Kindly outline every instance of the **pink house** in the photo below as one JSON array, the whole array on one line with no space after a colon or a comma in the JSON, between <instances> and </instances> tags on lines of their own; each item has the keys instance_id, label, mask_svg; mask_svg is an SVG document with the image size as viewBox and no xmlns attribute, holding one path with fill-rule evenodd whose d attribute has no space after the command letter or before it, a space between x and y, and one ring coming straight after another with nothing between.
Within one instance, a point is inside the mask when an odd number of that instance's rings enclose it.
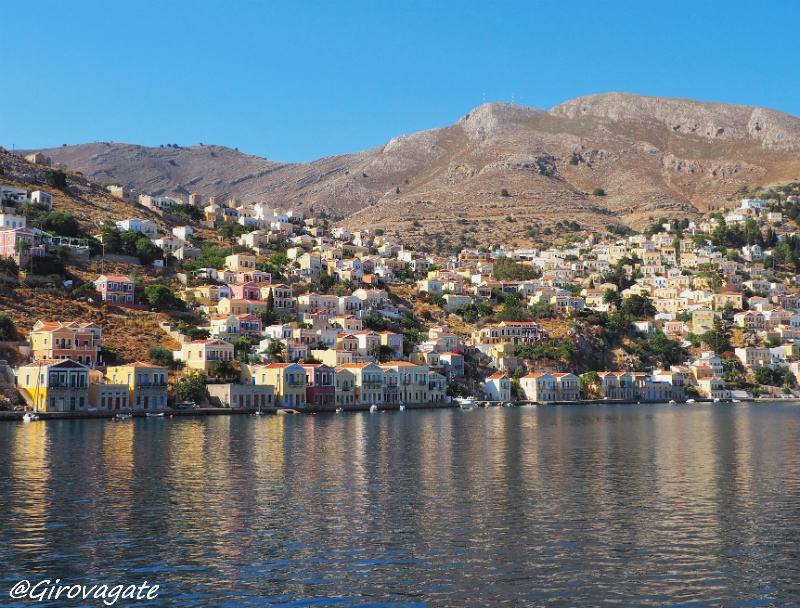
<instances>
[{"instance_id":1,"label":"pink house","mask_svg":"<svg viewBox=\"0 0 800 608\"><path fill-rule=\"evenodd\" d=\"M243 283L230 284L229 286L233 298L247 300L261 300L261 287L253 282L245 282Z\"/></svg>"},{"instance_id":2,"label":"pink house","mask_svg":"<svg viewBox=\"0 0 800 608\"><path fill-rule=\"evenodd\" d=\"M23 242L27 242L30 246L28 255L40 256L44 256L44 245L34 246L34 235L32 231L25 227L17 228L0 231L0 256L7 258L15 258L19 264L21 261L22 253L18 248L18 243Z\"/></svg>"},{"instance_id":3,"label":"pink house","mask_svg":"<svg viewBox=\"0 0 800 608\"><path fill-rule=\"evenodd\" d=\"M262 322L260 318L250 314L242 314L238 315L235 315L239 325L239 331L240 335L253 334L257 336L260 336L262 328Z\"/></svg>"},{"instance_id":4,"label":"pink house","mask_svg":"<svg viewBox=\"0 0 800 608\"><path fill-rule=\"evenodd\" d=\"M333 407L335 404L335 369L324 364L309 364L299 363L306 372L307 381L306 384L306 399L307 403L317 406L328 406Z\"/></svg>"},{"instance_id":5,"label":"pink house","mask_svg":"<svg viewBox=\"0 0 800 608\"><path fill-rule=\"evenodd\" d=\"M101 294L103 301L118 304L133 304L134 298L134 283L130 278L120 275L102 275L95 280L95 285L97 292Z\"/></svg>"}]
</instances>

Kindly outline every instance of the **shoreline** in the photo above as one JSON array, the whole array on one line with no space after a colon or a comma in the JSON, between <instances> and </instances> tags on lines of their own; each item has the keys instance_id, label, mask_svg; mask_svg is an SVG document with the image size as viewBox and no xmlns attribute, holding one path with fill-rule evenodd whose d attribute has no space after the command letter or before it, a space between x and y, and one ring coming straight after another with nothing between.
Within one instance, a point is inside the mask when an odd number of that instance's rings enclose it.
<instances>
[{"instance_id":1,"label":"shoreline","mask_svg":"<svg viewBox=\"0 0 800 608\"><path fill-rule=\"evenodd\" d=\"M118 413L130 414L134 418L147 418L148 413L164 414L157 418L239 415L255 415L259 408L220 408L209 407L205 408L121 411L73 412L38 412L39 420L95 419L110 420ZM617 405L669 405L667 401L636 401L616 400L588 400L561 402L557 401L540 403L528 401L510 402L506 404L499 402L477 401L473 409L481 409L506 406L521 407L584 406ZM280 407L262 408L261 412L266 415L301 414L336 413L337 407L308 407L296 408ZM460 405L456 403L430 403L406 404L406 410L459 409ZM740 399L739 403L765 403L781 401L800 401L800 397L782 397L778 398L762 398ZM0 421L21 422L25 412L21 411L0 411ZM342 413L370 412L370 405L342 407ZM694 404L725 405L732 405L734 400L722 400L715 402L710 399L696 399ZM401 410L398 403L387 406L379 406L378 412ZM684 402L679 402L673 405L694 405Z\"/></svg>"},{"instance_id":2,"label":"shoreline","mask_svg":"<svg viewBox=\"0 0 800 608\"><path fill-rule=\"evenodd\" d=\"M110 420L117 414L129 414L134 418L148 418L147 414L164 414L156 418L232 415L254 415L260 410L256 407L238 408L209 407L205 408L144 410L97 411L91 412L85 411L77 412L73 411L65 412L36 412L40 420L91 419ZM268 415L299 414L336 413L337 407L315 407L279 407L261 408L262 413ZM455 409L460 406L456 403L421 403L417 404L406 404L406 410ZM25 411L0 411L0 421L22 421ZM370 412L370 405L359 405L342 407L342 413L355 412ZM400 411L399 403L386 406L379 406L378 411Z\"/></svg>"}]
</instances>

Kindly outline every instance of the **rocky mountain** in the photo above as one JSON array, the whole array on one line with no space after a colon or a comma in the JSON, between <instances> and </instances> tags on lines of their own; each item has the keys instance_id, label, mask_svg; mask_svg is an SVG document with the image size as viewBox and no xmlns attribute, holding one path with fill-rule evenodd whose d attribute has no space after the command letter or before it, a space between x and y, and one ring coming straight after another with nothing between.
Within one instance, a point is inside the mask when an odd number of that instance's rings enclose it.
<instances>
[{"instance_id":1,"label":"rocky mountain","mask_svg":"<svg viewBox=\"0 0 800 608\"><path fill-rule=\"evenodd\" d=\"M224 199L262 200L277 206L327 212L356 225L408 230L415 220L422 235L453 233L457 228L490 238L509 234L507 228L497 229L509 217L525 225L546 225L569 218L591 228L621 221L640 228L656 217L683 217L735 204L725 200L743 185L764 185L796 179L800 173L800 119L769 109L615 93L573 99L547 111L509 104L484 104L450 126L398 137L378 148L299 164L282 164L214 145L179 148L150 148L128 144L98 143L41 150L46 155L101 182L118 182L144 193L185 195L193 191ZM591 195L599 187L606 196Z\"/></svg>"}]
</instances>

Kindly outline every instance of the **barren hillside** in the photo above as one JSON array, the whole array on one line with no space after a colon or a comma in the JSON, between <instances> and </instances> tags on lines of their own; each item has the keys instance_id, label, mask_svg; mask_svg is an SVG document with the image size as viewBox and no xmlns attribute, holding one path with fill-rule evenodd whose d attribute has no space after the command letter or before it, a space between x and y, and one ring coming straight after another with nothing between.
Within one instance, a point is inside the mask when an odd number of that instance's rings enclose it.
<instances>
[{"instance_id":1,"label":"barren hillside","mask_svg":"<svg viewBox=\"0 0 800 608\"><path fill-rule=\"evenodd\" d=\"M409 235L419 241L463 230L482 240L508 236L504 220L509 216L524 224L544 226L566 218L594 228L619 220L641 228L654 217L689 216L726 205L726 198L743 185L766 185L800 177L800 119L770 109L612 93L574 99L547 111L509 104L485 104L447 127L394 138L382 147L302 164L281 164L216 146L153 148L123 144L99 143L43 150L45 154L102 182L119 182L147 193L185 194L196 191L205 196L265 201L274 205L347 217L348 223L408 232L414 219L422 225ZM606 196L590 196L596 188L604 189Z\"/></svg>"}]
</instances>

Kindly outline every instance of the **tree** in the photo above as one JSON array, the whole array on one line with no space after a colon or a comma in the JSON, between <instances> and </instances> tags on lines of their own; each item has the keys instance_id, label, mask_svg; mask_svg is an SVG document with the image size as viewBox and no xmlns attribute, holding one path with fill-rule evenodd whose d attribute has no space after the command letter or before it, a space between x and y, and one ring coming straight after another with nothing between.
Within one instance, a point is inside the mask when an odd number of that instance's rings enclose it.
<instances>
[{"instance_id":1,"label":"tree","mask_svg":"<svg viewBox=\"0 0 800 608\"><path fill-rule=\"evenodd\" d=\"M196 371L192 371L179 380L174 387L175 394L182 402L193 402L197 403L203 400L205 394L206 374Z\"/></svg>"},{"instance_id":2,"label":"tree","mask_svg":"<svg viewBox=\"0 0 800 608\"><path fill-rule=\"evenodd\" d=\"M610 304L618 308L622 303L622 298L617 291L611 288L607 288L604 293L603 298L603 302L606 304Z\"/></svg>"},{"instance_id":3,"label":"tree","mask_svg":"<svg viewBox=\"0 0 800 608\"><path fill-rule=\"evenodd\" d=\"M542 275L535 267L522 264L511 258L504 257L497 259L494 263L492 273L495 278L502 281L523 281L537 278Z\"/></svg>"},{"instance_id":4,"label":"tree","mask_svg":"<svg viewBox=\"0 0 800 608\"><path fill-rule=\"evenodd\" d=\"M163 250L156 245L151 241L145 237L136 241L135 253L142 265L150 265L157 259L163 258L164 254Z\"/></svg>"},{"instance_id":5,"label":"tree","mask_svg":"<svg viewBox=\"0 0 800 608\"><path fill-rule=\"evenodd\" d=\"M55 233L62 236L72 237L76 237L80 235L80 226L76 218L70 213L62 211L53 211L47 217L44 223L44 230Z\"/></svg>"},{"instance_id":6,"label":"tree","mask_svg":"<svg viewBox=\"0 0 800 608\"><path fill-rule=\"evenodd\" d=\"M223 377L232 375L235 371L233 364L229 361L215 361L213 368L213 374L218 377Z\"/></svg>"},{"instance_id":7,"label":"tree","mask_svg":"<svg viewBox=\"0 0 800 608\"><path fill-rule=\"evenodd\" d=\"M510 197L510 195L507 189L506 188L502 188L500 192L501 196L505 198L508 197Z\"/></svg>"},{"instance_id":8,"label":"tree","mask_svg":"<svg viewBox=\"0 0 800 608\"><path fill-rule=\"evenodd\" d=\"M18 338L16 327L11 317L4 312L0 311L0 340L5 341L12 341Z\"/></svg>"},{"instance_id":9,"label":"tree","mask_svg":"<svg viewBox=\"0 0 800 608\"><path fill-rule=\"evenodd\" d=\"M628 314L638 319L656 316L655 315L657 311L649 297L633 294L624 301L620 308L620 312L624 314Z\"/></svg>"},{"instance_id":10,"label":"tree","mask_svg":"<svg viewBox=\"0 0 800 608\"><path fill-rule=\"evenodd\" d=\"M605 196L606 193L605 193L604 189L600 188L595 188L592 192L593 197L594 196L598 196L600 197Z\"/></svg>"},{"instance_id":11,"label":"tree","mask_svg":"<svg viewBox=\"0 0 800 608\"><path fill-rule=\"evenodd\" d=\"M590 371L580 376L580 388L585 398L594 398L598 396L602 383L598 373L595 371Z\"/></svg>"},{"instance_id":12,"label":"tree","mask_svg":"<svg viewBox=\"0 0 800 608\"><path fill-rule=\"evenodd\" d=\"M197 328L193 328L186 331L186 335L193 341L198 340L208 339L210 337L210 333L208 329Z\"/></svg>"},{"instance_id":13,"label":"tree","mask_svg":"<svg viewBox=\"0 0 800 608\"><path fill-rule=\"evenodd\" d=\"M395 356L395 351L390 346L386 345L378 345L373 348L371 353L380 363L384 363L392 360Z\"/></svg>"},{"instance_id":14,"label":"tree","mask_svg":"<svg viewBox=\"0 0 800 608\"><path fill-rule=\"evenodd\" d=\"M166 348L154 345L151 345L148 350L148 360L156 365L166 367L171 367L174 363L173 352Z\"/></svg>"},{"instance_id":15,"label":"tree","mask_svg":"<svg viewBox=\"0 0 800 608\"><path fill-rule=\"evenodd\" d=\"M731 347L729 334L726 322L722 319L715 317L712 329L707 331L700 335L701 340L710 346L717 352L724 352L730 350Z\"/></svg>"},{"instance_id":16,"label":"tree","mask_svg":"<svg viewBox=\"0 0 800 608\"><path fill-rule=\"evenodd\" d=\"M537 302L534 306L530 308L530 316L534 319L538 319L553 318L555 315L553 307L549 303L545 302Z\"/></svg>"},{"instance_id":17,"label":"tree","mask_svg":"<svg viewBox=\"0 0 800 608\"><path fill-rule=\"evenodd\" d=\"M148 285L144 291L144 295L151 307L161 310L175 308L177 299L169 288L163 285Z\"/></svg>"},{"instance_id":18,"label":"tree","mask_svg":"<svg viewBox=\"0 0 800 608\"><path fill-rule=\"evenodd\" d=\"M67 177L61 169L48 169L45 173L45 182L48 186L62 190L67 186Z\"/></svg>"},{"instance_id":19,"label":"tree","mask_svg":"<svg viewBox=\"0 0 800 608\"><path fill-rule=\"evenodd\" d=\"M656 330L654 335L649 342L649 345L658 362L665 368L676 364L680 364L685 356L689 353L685 348L681 347L678 342L670 339L660 330Z\"/></svg>"},{"instance_id":20,"label":"tree","mask_svg":"<svg viewBox=\"0 0 800 608\"><path fill-rule=\"evenodd\" d=\"M281 361L285 361L285 347L284 343L278 340L272 340L265 351L270 355L280 360Z\"/></svg>"}]
</instances>

